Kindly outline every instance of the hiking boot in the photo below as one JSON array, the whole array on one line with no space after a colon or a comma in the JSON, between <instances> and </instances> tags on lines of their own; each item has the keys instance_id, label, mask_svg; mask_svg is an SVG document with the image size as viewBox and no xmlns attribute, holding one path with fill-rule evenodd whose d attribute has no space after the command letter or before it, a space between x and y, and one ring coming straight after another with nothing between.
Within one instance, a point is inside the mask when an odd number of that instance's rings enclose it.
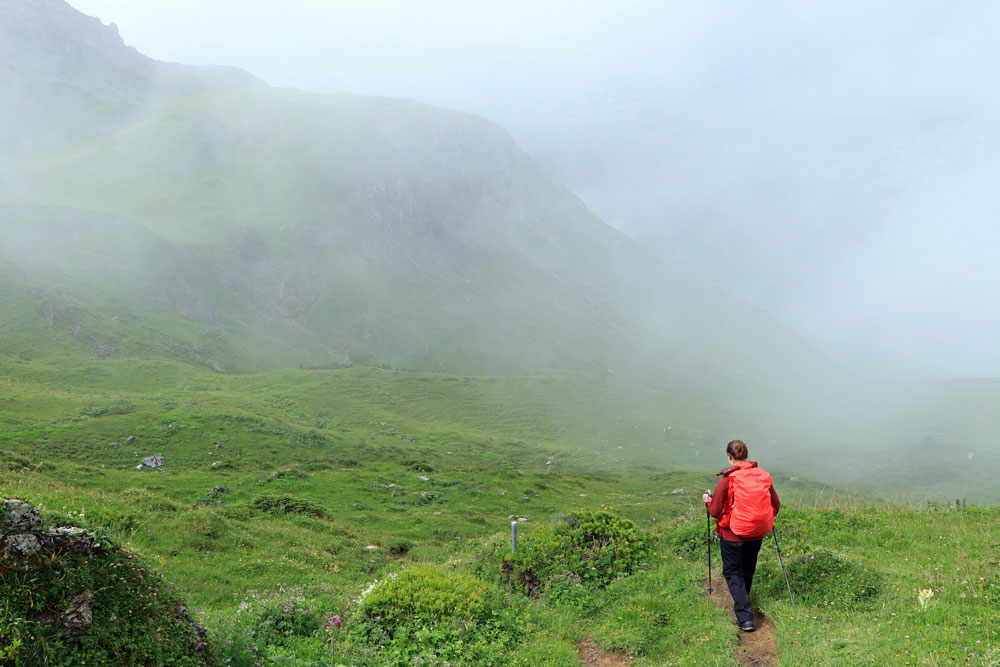
<instances>
[{"instance_id":1,"label":"hiking boot","mask_svg":"<svg viewBox=\"0 0 1000 667\"><path fill-rule=\"evenodd\" d=\"M752 632L756 629L751 621L746 621L739 624L740 630L746 632Z\"/></svg>"}]
</instances>

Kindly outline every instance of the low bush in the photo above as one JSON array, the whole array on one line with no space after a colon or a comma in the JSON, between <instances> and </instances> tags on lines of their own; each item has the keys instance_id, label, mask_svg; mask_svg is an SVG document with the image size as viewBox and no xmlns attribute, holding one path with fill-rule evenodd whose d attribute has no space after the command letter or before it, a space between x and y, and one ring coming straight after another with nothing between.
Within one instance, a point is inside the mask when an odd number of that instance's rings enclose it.
<instances>
[{"instance_id":1,"label":"low bush","mask_svg":"<svg viewBox=\"0 0 1000 667\"><path fill-rule=\"evenodd\" d=\"M317 518L327 518L327 512L323 507L306 500L286 495L277 496L273 495L263 495L255 498L250 505L252 509L278 516L293 514L298 514L310 516Z\"/></svg>"},{"instance_id":2,"label":"low bush","mask_svg":"<svg viewBox=\"0 0 1000 667\"><path fill-rule=\"evenodd\" d=\"M262 605L256 612L253 624L255 637L259 642L268 645L279 645L286 639L292 637L309 637L317 633L322 627L322 613L307 606L303 606L293 597L282 599L272 599Z\"/></svg>"},{"instance_id":3,"label":"low bush","mask_svg":"<svg viewBox=\"0 0 1000 667\"><path fill-rule=\"evenodd\" d=\"M560 514L522 541L517 551L504 557L501 568L506 577L527 593L534 594L547 591L562 594L583 586L602 587L619 578L629 575L646 562L651 553L652 538L639 531L631 521L607 511Z\"/></svg>"},{"instance_id":4,"label":"low bush","mask_svg":"<svg viewBox=\"0 0 1000 667\"><path fill-rule=\"evenodd\" d=\"M341 603L335 589L326 585L306 586L283 586L271 591L249 591L233 617L221 618L213 638L220 663L236 667L253 667L262 664L330 665L331 640L328 622Z\"/></svg>"},{"instance_id":5,"label":"low bush","mask_svg":"<svg viewBox=\"0 0 1000 667\"><path fill-rule=\"evenodd\" d=\"M715 535L715 523L713 519L707 524L704 515L699 519L684 518L676 523L668 538L670 546L678 553L685 556L693 556L704 557L706 549L706 541L711 534L713 541L712 548L718 551L718 544Z\"/></svg>"},{"instance_id":6,"label":"low bush","mask_svg":"<svg viewBox=\"0 0 1000 667\"><path fill-rule=\"evenodd\" d=\"M306 473L301 468L289 468L274 472L263 481L266 483L276 481L300 479L306 477Z\"/></svg>"},{"instance_id":7,"label":"low bush","mask_svg":"<svg viewBox=\"0 0 1000 667\"><path fill-rule=\"evenodd\" d=\"M508 664L510 649L519 639L522 633L517 616L501 592L473 575L431 566L418 566L375 582L364 591L358 601L358 611L353 630L361 642L377 652L382 664L397 660L430 659L488 666Z\"/></svg>"},{"instance_id":8,"label":"low bush","mask_svg":"<svg viewBox=\"0 0 1000 667\"><path fill-rule=\"evenodd\" d=\"M230 534L231 527L227 519L220 514L210 509L198 508L184 513L178 517L178 526L182 531L185 544L189 547L198 551L209 551L226 546L224 538Z\"/></svg>"},{"instance_id":9,"label":"low bush","mask_svg":"<svg viewBox=\"0 0 1000 667\"><path fill-rule=\"evenodd\" d=\"M388 550L391 555L396 556L402 556L407 554L411 550L413 543L405 539L394 539L388 543Z\"/></svg>"}]
</instances>

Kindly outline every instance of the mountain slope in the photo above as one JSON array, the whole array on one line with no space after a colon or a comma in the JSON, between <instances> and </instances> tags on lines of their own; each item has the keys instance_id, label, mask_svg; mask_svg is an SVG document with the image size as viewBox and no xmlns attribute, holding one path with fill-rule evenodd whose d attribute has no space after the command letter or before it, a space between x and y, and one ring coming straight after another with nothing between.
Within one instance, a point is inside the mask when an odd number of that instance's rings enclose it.
<instances>
[{"instance_id":1,"label":"mountain slope","mask_svg":"<svg viewBox=\"0 0 1000 667\"><path fill-rule=\"evenodd\" d=\"M123 45L113 28L105 28L52 0L39 5L17 1L1 15L8 49L28 43L47 44L71 34L79 68L59 69L49 52L28 52L21 59L42 64L6 68L2 94L29 110L38 100L23 93L26 85L49 76L125 113L102 114L86 103L61 111L71 117L99 117L70 144L50 140L54 121L23 128L34 137L0 169L0 202L4 202L0 257L39 284L60 278L93 296L110 285L138 311L153 308L215 331L226 371L300 364L375 364L463 373L522 373L546 368L631 373L691 391L736 396L764 388L798 393L805 382L837 373L808 347L766 314L670 270L591 214L579 200L542 172L501 129L481 118L407 101L271 89L236 75L218 76L150 61ZM285 342L291 354L262 354L256 337Z\"/></svg>"}]
</instances>

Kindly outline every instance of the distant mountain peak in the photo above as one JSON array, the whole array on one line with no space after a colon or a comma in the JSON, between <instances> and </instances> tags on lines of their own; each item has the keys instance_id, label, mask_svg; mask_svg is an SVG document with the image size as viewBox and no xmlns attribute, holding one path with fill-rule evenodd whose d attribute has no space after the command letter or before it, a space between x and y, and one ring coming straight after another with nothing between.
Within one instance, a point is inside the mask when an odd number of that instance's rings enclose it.
<instances>
[{"instance_id":1,"label":"distant mountain peak","mask_svg":"<svg viewBox=\"0 0 1000 667\"><path fill-rule=\"evenodd\" d=\"M148 81L141 81L170 89L170 94L184 93L183 84L187 84L194 92L243 85L261 84L258 80L247 72L231 67L199 67L160 62L147 57L132 47L126 45L115 23L104 25L99 18L85 15L62 0L4 0L0 5L0 68L25 77L60 80L92 79L101 70L111 69L112 74L130 73Z\"/></svg>"},{"instance_id":2,"label":"distant mountain peak","mask_svg":"<svg viewBox=\"0 0 1000 667\"><path fill-rule=\"evenodd\" d=\"M196 66L159 62L126 45L115 24L104 25L99 18L85 15L62 0L1 0L0 8L0 145L9 150L47 148L52 142L36 142L31 137L34 127L57 139L71 133L78 139L115 131L139 112L170 99L237 87L263 84L249 73L234 67Z\"/></svg>"},{"instance_id":3,"label":"distant mountain peak","mask_svg":"<svg viewBox=\"0 0 1000 667\"><path fill-rule=\"evenodd\" d=\"M105 25L98 18L85 15L72 7L63 0L5 0L0 6L0 51L4 56L3 65L20 70L23 74L58 76L61 69L75 69L81 65L114 62L135 67L148 66L152 61L125 44L115 24Z\"/></svg>"}]
</instances>

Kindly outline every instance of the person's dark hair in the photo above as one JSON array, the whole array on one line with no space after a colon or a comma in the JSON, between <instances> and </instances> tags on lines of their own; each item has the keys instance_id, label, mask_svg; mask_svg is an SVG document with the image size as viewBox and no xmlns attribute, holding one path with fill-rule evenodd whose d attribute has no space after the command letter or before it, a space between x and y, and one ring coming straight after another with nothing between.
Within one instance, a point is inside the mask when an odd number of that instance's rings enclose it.
<instances>
[{"instance_id":1,"label":"person's dark hair","mask_svg":"<svg viewBox=\"0 0 1000 667\"><path fill-rule=\"evenodd\" d=\"M726 449L728 455L737 461L742 461L747 459L748 455L748 449L745 443L740 440L734 440L729 442Z\"/></svg>"}]
</instances>

